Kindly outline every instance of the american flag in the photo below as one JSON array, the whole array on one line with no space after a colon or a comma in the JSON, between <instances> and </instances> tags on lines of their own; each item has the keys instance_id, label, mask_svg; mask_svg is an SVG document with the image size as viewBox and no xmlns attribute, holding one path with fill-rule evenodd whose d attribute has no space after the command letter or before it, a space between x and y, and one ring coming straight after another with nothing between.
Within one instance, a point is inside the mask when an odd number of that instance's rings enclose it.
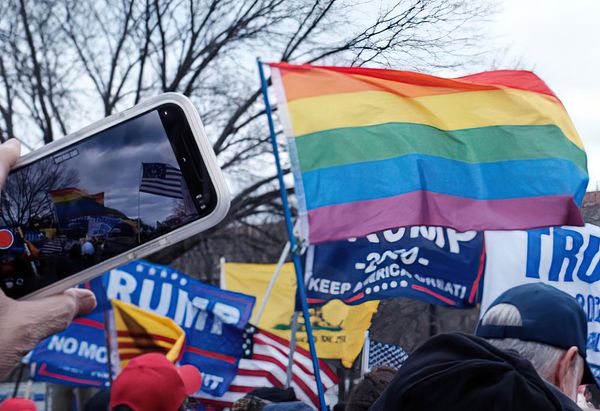
<instances>
[{"instance_id":1,"label":"american flag","mask_svg":"<svg viewBox=\"0 0 600 411\"><path fill-rule=\"evenodd\" d=\"M197 395L199 400L205 408L216 409L230 408L233 403L254 389L261 387L275 387L282 388L286 385L288 357L290 348L290 341L260 329L253 337L253 353L250 359L240 359L237 375L232 382L228 391L221 397L215 397L201 392ZM292 386L298 399L318 409L319 405L319 400L310 353L297 345L293 356L294 364L292 371ZM325 362L320 361L321 377L324 388L326 390L337 384L337 376Z\"/></svg>"},{"instance_id":2,"label":"american flag","mask_svg":"<svg viewBox=\"0 0 600 411\"><path fill-rule=\"evenodd\" d=\"M65 240L60 238L56 238L49 240L45 241L40 249L40 253L48 255L53 254L60 255L63 251L65 243Z\"/></svg>"},{"instance_id":3,"label":"american flag","mask_svg":"<svg viewBox=\"0 0 600 411\"><path fill-rule=\"evenodd\" d=\"M142 163L143 170L141 183L139 191L147 193L180 199L183 199L182 182L182 174L180 170L168 164L162 163Z\"/></svg>"},{"instance_id":4,"label":"american flag","mask_svg":"<svg viewBox=\"0 0 600 411\"><path fill-rule=\"evenodd\" d=\"M371 370L380 366L386 366L399 369L404 362L408 357L408 355L404 349L400 346L371 340L369 343L368 358L368 369Z\"/></svg>"}]
</instances>

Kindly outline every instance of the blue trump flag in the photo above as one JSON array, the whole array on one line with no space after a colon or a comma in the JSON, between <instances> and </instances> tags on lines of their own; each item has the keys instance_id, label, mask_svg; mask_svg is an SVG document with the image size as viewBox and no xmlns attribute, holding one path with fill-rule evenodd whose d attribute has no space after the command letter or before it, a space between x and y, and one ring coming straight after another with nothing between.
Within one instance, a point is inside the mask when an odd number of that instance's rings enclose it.
<instances>
[{"instance_id":1,"label":"blue trump flag","mask_svg":"<svg viewBox=\"0 0 600 411\"><path fill-rule=\"evenodd\" d=\"M306 283L308 302L313 306L320 306L333 299L339 299L352 306L370 300L397 297L407 297L419 299L431 303L455 307L470 307L476 303L485 261L483 234L475 232L459 233L452 229L437 227L416 226L379 232L360 238L322 243L310 246L306 258Z\"/></svg>"},{"instance_id":2,"label":"blue trump flag","mask_svg":"<svg viewBox=\"0 0 600 411\"><path fill-rule=\"evenodd\" d=\"M92 282L92 286L99 300L97 311L110 310L109 300L116 299L136 305L143 309L172 319L186 331L186 346L180 363L194 364L203 374L203 391L209 394L219 396L225 393L236 374L239 358L244 356L244 332L247 325L256 299L247 295L219 289L202 283L170 267L153 264L143 261L135 261L114 269ZM68 358L58 357L55 353L58 346L50 337L35 348L32 360L40 364L45 363L47 371L54 364L58 365L63 364L65 369L75 368L73 353L67 352ZM63 337L76 339L83 342L81 334L71 325ZM93 331L87 327L85 337L89 338ZM78 364L77 368L90 369ZM77 328L80 318L73 325ZM62 348L61 355L66 354ZM83 319L87 322L87 316Z\"/></svg>"},{"instance_id":3,"label":"blue trump flag","mask_svg":"<svg viewBox=\"0 0 600 411\"><path fill-rule=\"evenodd\" d=\"M84 287L92 290L96 296L99 304L93 312L85 316L76 318L66 330L46 339L36 346L32 352L30 362L35 363L33 380L75 386L109 387L108 351L106 347L106 337L103 316L103 309L106 298L100 281L87 282Z\"/></svg>"}]
</instances>

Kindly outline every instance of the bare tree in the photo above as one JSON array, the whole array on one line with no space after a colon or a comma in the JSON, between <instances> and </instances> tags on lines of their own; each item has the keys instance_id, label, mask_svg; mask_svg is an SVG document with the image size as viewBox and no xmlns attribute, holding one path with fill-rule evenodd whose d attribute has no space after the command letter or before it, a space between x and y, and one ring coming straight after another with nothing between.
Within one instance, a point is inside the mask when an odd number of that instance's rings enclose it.
<instances>
[{"instance_id":1,"label":"bare tree","mask_svg":"<svg viewBox=\"0 0 600 411\"><path fill-rule=\"evenodd\" d=\"M62 31L52 17L56 1L44 0L35 3L35 7L27 0L6 0L0 7L0 35L3 39L0 43L0 75L2 84L0 95L0 112L2 116L3 124L0 128L0 139L4 141L9 138L18 138L28 147L49 143L58 136L67 133L67 122L64 118L70 102L70 93L67 89L73 66L65 53Z\"/></svg>"},{"instance_id":2,"label":"bare tree","mask_svg":"<svg viewBox=\"0 0 600 411\"><path fill-rule=\"evenodd\" d=\"M32 166L25 168L14 174L14 178L8 181L0 197L0 217L4 226L25 226L36 220L38 221L45 217L51 217L53 210L49 193L53 190L63 187L75 186L78 182L78 177L73 169L66 169L62 163L56 163L51 157L36 163Z\"/></svg>"},{"instance_id":3,"label":"bare tree","mask_svg":"<svg viewBox=\"0 0 600 411\"><path fill-rule=\"evenodd\" d=\"M0 57L0 129L2 138L22 135L15 127L16 119L39 130L37 136L46 143L56 137L58 125L61 132L130 105L146 97L160 92L177 91L191 97L199 109L218 158L234 189L231 213L219 228L176 245L155 257L162 262L168 262L199 245L204 248L229 226L252 227L253 235L259 235L261 223L276 223L280 218L278 193L254 61L256 55L275 61L353 65L393 65L400 68L419 69L454 65L474 55L470 52L477 22L489 12L487 0L400 0L396 2L332 0L8 0L1 8L0 31L8 40L2 43L11 59ZM74 108L68 118L64 115L65 109Z\"/></svg>"},{"instance_id":4,"label":"bare tree","mask_svg":"<svg viewBox=\"0 0 600 411\"><path fill-rule=\"evenodd\" d=\"M436 306L415 299L401 298L381 300L377 313L373 317L370 329L371 337L375 340L402 346L408 353L412 353L417 347L433 335L440 333L455 331L470 333L474 331L479 315L479 308L460 309Z\"/></svg>"}]
</instances>

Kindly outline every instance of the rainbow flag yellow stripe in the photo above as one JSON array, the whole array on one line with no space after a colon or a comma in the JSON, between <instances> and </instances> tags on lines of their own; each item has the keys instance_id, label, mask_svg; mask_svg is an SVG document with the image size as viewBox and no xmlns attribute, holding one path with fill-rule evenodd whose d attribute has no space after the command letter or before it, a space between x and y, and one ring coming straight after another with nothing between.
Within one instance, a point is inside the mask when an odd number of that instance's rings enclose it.
<instances>
[{"instance_id":1,"label":"rainbow flag yellow stripe","mask_svg":"<svg viewBox=\"0 0 600 411\"><path fill-rule=\"evenodd\" d=\"M298 137L327 130L358 127L389 123L411 123L428 125L446 131L506 125L544 125L553 124L560 128L565 136L578 147L584 147L568 115L561 104L545 96L524 90L507 90L478 91L414 97L403 97L384 91L367 91L325 95L294 100L288 103L294 134ZM328 107L327 111L314 111L315 106ZM493 107L495 113L491 117L485 107Z\"/></svg>"},{"instance_id":2,"label":"rainbow flag yellow stripe","mask_svg":"<svg viewBox=\"0 0 600 411\"><path fill-rule=\"evenodd\" d=\"M355 68L302 66L272 63L273 78L288 139L301 212L307 216L309 231L305 232L311 243L357 236L392 227L423 224L449 226L460 230L509 229L524 229L548 225L583 224L578 209L587 185L587 161L581 140L560 100L542 80L529 71L496 71L449 79L403 71Z\"/></svg>"}]
</instances>

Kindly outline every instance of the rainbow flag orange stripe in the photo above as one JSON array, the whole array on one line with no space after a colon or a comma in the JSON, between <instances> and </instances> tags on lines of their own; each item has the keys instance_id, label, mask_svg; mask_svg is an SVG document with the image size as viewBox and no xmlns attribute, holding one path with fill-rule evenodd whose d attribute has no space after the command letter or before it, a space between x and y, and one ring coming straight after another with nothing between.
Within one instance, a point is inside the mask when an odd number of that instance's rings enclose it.
<instances>
[{"instance_id":1,"label":"rainbow flag orange stripe","mask_svg":"<svg viewBox=\"0 0 600 411\"><path fill-rule=\"evenodd\" d=\"M452 79L442 78L413 72L360 68L297 66L282 63L271 65L275 87L288 141L301 214L307 218L304 233L312 243L358 236L393 227L415 225L433 225L453 227L459 230L523 229L554 225L579 225L583 223L578 207L583 197L588 181L586 155L580 138L561 101L539 77L528 71L493 71Z\"/></svg>"}]
</instances>

